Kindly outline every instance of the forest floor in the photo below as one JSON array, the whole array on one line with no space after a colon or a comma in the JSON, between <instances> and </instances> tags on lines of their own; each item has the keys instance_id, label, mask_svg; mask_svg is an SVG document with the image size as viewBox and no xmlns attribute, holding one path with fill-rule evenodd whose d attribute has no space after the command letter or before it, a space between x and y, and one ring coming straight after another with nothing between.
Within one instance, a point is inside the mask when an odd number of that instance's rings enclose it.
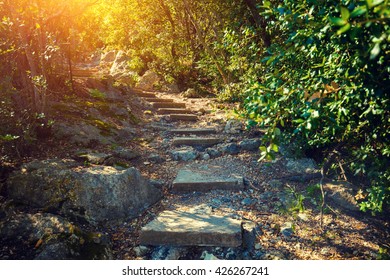
<instances>
[{"instance_id":1,"label":"forest floor","mask_svg":"<svg viewBox=\"0 0 390 280\"><path fill-rule=\"evenodd\" d=\"M273 161L258 162L259 155L257 151L242 151L236 154L224 154L215 158L199 158L189 162L172 160L171 153L175 148L172 144L173 136L166 132L174 128L212 127L218 131L216 136L222 138L225 143L238 143L243 140L258 138L262 135L260 130L241 130L236 133L227 133L226 125L231 116L230 112L234 105L217 103L214 99L202 98L185 98L181 95L162 92L154 92L160 98L172 98L176 102L184 102L186 106L198 115L198 122L172 122L167 118L156 114L147 102L137 97L132 110L140 122L135 126L136 137L126 142L125 147L133 150L141 156L128 162L130 166L137 168L144 177L158 181L164 194L162 199L135 219L130 219L114 226L97 229L106 233L111 237L115 259L134 259L151 258L151 256L140 256L137 251L140 244L139 237L141 228L151 221L161 212L166 210L203 207L214 213L256 223L261 229L256 237L254 259L313 259L380 259L386 257L386 251L389 247L390 233L388 216L373 217L368 213L347 210L329 200L323 215L323 228L320 227L321 213L320 215L321 195L318 187L319 179L299 181L292 181L287 178L293 174L288 166L290 159L282 155ZM206 193L198 192L183 194L172 194L172 183L180 169L190 167L194 170L211 166L223 167L223 172L231 174L239 174L245 178L245 189L232 193L220 190L214 190ZM91 148L52 139L46 139L29 156L11 164L16 167L35 159L68 158L82 148ZM181 253L180 259L200 259L203 252L207 251L219 258L230 259L224 248L202 248L193 246ZM21 248L4 247L0 251L0 259L17 258L12 252L19 252ZM105 145L93 146L93 152L109 152L112 147ZM149 160L151 154L157 155L161 160L154 162ZM2 196L0 203L5 203L8 199Z\"/></svg>"}]
</instances>

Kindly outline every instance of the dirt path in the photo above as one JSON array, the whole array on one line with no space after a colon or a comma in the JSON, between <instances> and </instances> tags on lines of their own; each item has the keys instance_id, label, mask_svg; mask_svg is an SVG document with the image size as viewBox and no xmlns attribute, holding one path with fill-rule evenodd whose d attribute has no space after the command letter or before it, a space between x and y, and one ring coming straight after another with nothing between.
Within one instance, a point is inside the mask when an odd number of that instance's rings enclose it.
<instances>
[{"instance_id":1,"label":"dirt path","mask_svg":"<svg viewBox=\"0 0 390 280\"><path fill-rule=\"evenodd\" d=\"M164 199L146 212L141 217L111 230L116 259L179 259L201 259L206 253L220 259L374 259L382 257L380 253L389 241L388 223L371 217L357 211L348 211L330 201L324 217L324 230L319 227L319 214L320 196L316 181L297 182L280 179L296 173L291 172L291 160L281 157L272 162L259 163L257 149L247 150L242 149L243 140L259 138L261 131L245 131L236 121L227 125L228 117L225 111L216 108L213 100L184 98L179 95L157 92L146 92L135 90L144 102L148 123L143 130L143 156L135 163L144 176L156 180L165 193ZM168 210L190 212L200 208L201 213L234 219L250 226L251 234L244 233L242 246L231 248L210 245L206 247L201 244L183 247L163 243L152 246L142 246L142 228ZM195 171L217 169L212 173L233 174L244 178L245 188L234 191L214 189L206 192L193 190L182 193L175 193L173 183L180 169ZM186 145L177 145L177 139L183 137L220 139L219 144L204 147L194 144L191 149ZM215 129L215 133L205 133L201 135L181 135L170 130L197 128ZM190 115L197 119L178 121L172 118L175 114L168 109L177 109L177 104L184 104L179 108L190 110L182 115ZM187 152L191 159L187 161L176 159L173 155L176 150ZM160 159L156 162L149 156L151 152ZM163 101L165 108L160 108L158 98ZM195 158L191 158L191 152L196 154ZM163 109L168 112L161 113Z\"/></svg>"}]
</instances>

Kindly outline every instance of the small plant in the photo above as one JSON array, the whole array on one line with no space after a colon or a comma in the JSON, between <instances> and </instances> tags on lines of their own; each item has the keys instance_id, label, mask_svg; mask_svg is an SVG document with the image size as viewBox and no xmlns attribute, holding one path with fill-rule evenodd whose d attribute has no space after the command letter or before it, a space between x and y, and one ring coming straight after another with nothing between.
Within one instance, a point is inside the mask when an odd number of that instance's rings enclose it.
<instances>
[{"instance_id":1,"label":"small plant","mask_svg":"<svg viewBox=\"0 0 390 280\"><path fill-rule=\"evenodd\" d=\"M104 99L106 98L106 94L97 89L90 89L89 92L90 96L97 99Z\"/></svg>"},{"instance_id":2,"label":"small plant","mask_svg":"<svg viewBox=\"0 0 390 280\"><path fill-rule=\"evenodd\" d=\"M294 212L303 213L305 210L304 201L306 198L302 193L298 193L295 189L295 188L288 185L287 186L287 190L290 195L291 193L291 200L289 201L289 205L286 207L288 208L287 211L290 212Z\"/></svg>"},{"instance_id":3,"label":"small plant","mask_svg":"<svg viewBox=\"0 0 390 280\"><path fill-rule=\"evenodd\" d=\"M377 259L380 260L390 260L390 254L388 249L386 248L381 248L383 247L379 248Z\"/></svg>"}]
</instances>

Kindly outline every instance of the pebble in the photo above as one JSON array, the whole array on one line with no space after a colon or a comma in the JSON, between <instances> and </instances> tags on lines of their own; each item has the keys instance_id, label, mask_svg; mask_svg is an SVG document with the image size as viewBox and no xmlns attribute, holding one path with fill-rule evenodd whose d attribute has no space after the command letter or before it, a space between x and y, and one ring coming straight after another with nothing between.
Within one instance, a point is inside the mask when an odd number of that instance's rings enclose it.
<instances>
[{"instance_id":1,"label":"pebble","mask_svg":"<svg viewBox=\"0 0 390 280\"><path fill-rule=\"evenodd\" d=\"M149 250L149 248L145 246L140 246L136 247L133 249L137 257L142 257L146 255L146 254Z\"/></svg>"},{"instance_id":2,"label":"pebble","mask_svg":"<svg viewBox=\"0 0 390 280\"><path fill-rule=\"evenodd\" d=\"M205 160L209 160L210 159L210 155L207 153L206 153L202 155L202 159Z\"/></svg>"},{"instance_id":3,"label":"pebble","mask_svg":"<svg viewBox=\"0 0 390 280\"><path fill-rule=\"evenodd\" d=\"M291 222L287 222L285 223L284 223L280 230L280 232L281 232L283 236L288 238L292 236L293 234L293 224Z\"/></svg>"},{"instance_id":4,"label":"pebble","mask_svg":"<svg viewBox=\"0 0 390 280\"><path fill-rule=\"evenodd\" d=\"M242 200L241 203L242 205L247 206L252 205L255 201L250 198L246 198Z\"/></svg>"}]
</instances>

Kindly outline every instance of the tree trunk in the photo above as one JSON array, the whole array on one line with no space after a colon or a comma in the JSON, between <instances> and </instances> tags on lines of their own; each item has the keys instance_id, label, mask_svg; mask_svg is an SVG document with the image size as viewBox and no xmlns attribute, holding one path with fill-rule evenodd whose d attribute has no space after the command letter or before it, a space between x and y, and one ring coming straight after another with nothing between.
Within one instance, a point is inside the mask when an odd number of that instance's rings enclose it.
<instances>
[{"instance_id":1,"label":"tree trunk","mask_svg":"<svg viewBox=\"0 0 390 280\"><path fill-rule=\"evenodd\" d=\"M206 37L203 31L196 20L195 19L192 13L189 5L187 1L188 0L183 0L184 6L185 9L191 21L195 28L196 33L198 38L208 54L210 55L220 74L223 80L224 84L226 84L226 85L230 83L228 75L225 72L223 68L216 58L218 58L216 54L212 48L208 45L206 41Z\"/></svg>"},{"instance_id":2,"label":"tree trunk","mask_svg":"<svg viewBox=\"0 0 390 280\"><path fill-rule=\"evenodd\" d=\"M158 0L159 3L164 12L167 17L167 18L170 23L172 30L172 37L171 54L173 59L175 60L177 59L176 44L176 26L171 13L168 6L165 4L164 0Z\"/></svg>"},{"instance_id":3,"label":"tree trunk","mask_svg":"<svg viewBox=\"0 0 390 280\"><path fill-rule=\"evenodd\" d=\"M271 40L270 36L267 32L266 30L267 24L263 17L260 16L259 11L257 7L256 0L244 0L244 1L249 9L255 22L257 26L261 31L261 35L263 43L265 47L269 47L271 44Z\"/></svg>"}]
</instances>

